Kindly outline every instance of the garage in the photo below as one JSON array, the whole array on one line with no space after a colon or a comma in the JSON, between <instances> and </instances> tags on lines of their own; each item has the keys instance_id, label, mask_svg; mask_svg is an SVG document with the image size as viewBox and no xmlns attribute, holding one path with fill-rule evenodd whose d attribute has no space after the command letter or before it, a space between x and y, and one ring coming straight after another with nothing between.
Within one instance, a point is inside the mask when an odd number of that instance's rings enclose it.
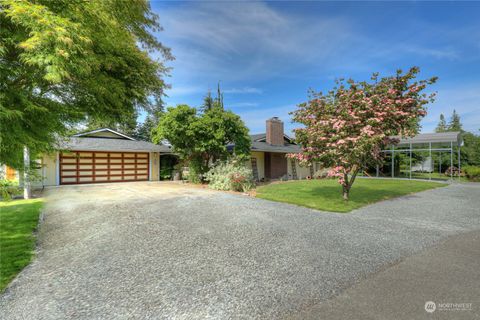
<instances>
[{"instance_id":1,"label":"garage","mask_svg":"<svg viewBox=\"0 0 480 320\"><path fill-rule=\"evenodd\" d=\"M65 153L60 153L60 184L64 185L69 184L101 183L114 182L141 181L149 181L149 153L143 152L106 152L84 151L72 151Z\"/></svg>"},{"instance_id":2,"label":"garage","mask_svg":"<svg viewBox=\"0 0 480 320\"><path fill-rule=\"evenodd\" d=\"M160 181L160 157L171 156L172 152L171 147L162 143L155 144L150 142L136 139L114 130L106 128L96 130L74 134L68 137L59 138L56 143L55 150L44 154L38 160L38 179L32 182L33 186L41 188L51 186L84 184L105 183L136 182L141 181Z\"/></svg>"}]
</instances>

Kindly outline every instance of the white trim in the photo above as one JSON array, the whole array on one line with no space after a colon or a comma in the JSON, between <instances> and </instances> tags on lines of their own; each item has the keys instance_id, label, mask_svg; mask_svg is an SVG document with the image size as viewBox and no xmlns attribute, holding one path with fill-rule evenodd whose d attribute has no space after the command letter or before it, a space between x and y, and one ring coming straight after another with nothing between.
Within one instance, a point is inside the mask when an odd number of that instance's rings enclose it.
<instances>
[{"instance_id":1,"label":"white trim","mask_svg":"<svg viewBox=\"0 0 480 320\"><path fill-rule=\"evenodd\" d=\"M152 181L152 164L153 152L149 152L149 181Z\"/></svg>"},{"instance_id":2,"label":"white trim","mask_svg":"<svg viewBox=\"0 0 480 320\"><path fill-rule=\"evenodd\" d=\"M57 152L56 155L55 165L56 167L56 177L55 181L57 186L61 185L60 184L60 169L59 156L59 152Z\"/></svg>"},{"instance_id":3,"label":"white trim","mask_svg":"<svg viewBox=\"0 0 480 320\"><path fill-rule=\"evenodd\" d=\"M108 128L101 128L103 129L92 130L94 131L85 132L73 135L73 137L79 137L86 136L90 134L107 131L120 136L128 139L134 141L136 141L137 140L133 138L118 132Z\"/></svg>"}]
</instances>

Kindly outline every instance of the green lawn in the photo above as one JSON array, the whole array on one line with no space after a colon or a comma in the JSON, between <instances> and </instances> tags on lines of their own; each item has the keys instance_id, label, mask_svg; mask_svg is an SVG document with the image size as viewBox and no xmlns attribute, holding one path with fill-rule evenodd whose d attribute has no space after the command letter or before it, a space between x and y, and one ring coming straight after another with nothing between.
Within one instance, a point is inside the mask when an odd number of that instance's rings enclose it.
<instances>
[{"instance_id":1,"label":"green lawn","mask_svg":"<svg viewBox=\"0 0 480 320\"><path fill-rule=\"evenodd\" d=\"M257 190L257 197L270 200L289 203L320 210L338 212L346 212L383 200L430 189L445 186L445 184L434 182L385 179L363 179L359 178L355 182L350 192L350 198L348 202L343 201L341 186L333 179L291 181L280 183L275 183L259 187Z\"/></svg>"},{"instance_id":2,"label":"green lawn","mask_svg":"<svg viewBox=\"0 0 480 320\"><path fill-rule=\"evenodd\" d=\"M34 254L35 242L35 238L33 232L37 225L39 216L43 203L42 199L35 199L31 200L16 200L8 202L0 202L0 292L3 291L8 284L31 260Z\"/></svg>"}]
</instances>

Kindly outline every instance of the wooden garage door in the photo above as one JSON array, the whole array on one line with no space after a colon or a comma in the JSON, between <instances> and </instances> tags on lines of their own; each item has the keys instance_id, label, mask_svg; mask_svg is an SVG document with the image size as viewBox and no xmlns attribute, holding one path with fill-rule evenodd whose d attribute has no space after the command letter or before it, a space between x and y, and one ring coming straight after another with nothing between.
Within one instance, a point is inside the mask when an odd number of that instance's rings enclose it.
<instances>
[{"instance_id":1,"label":"wooden garage door","mask_svg":"<svg viewBox=\"0 0 480 320\"><path fill-rule=\"evenodd\" d=\"M117 152L99 152L77 151L60 154L60 184L104 183L109 182L144 181L149 180L149 153Z\"/></svg>"}]
</instances>

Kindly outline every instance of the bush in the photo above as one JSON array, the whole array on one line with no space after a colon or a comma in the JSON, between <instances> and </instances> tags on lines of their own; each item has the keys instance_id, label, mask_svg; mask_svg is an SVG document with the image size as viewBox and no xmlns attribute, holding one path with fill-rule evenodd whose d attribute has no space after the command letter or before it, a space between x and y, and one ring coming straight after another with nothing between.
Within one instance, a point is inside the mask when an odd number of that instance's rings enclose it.
<instances>
[{"instance_id":1,"label":"bush","mask_svg":"<svg viewBox=\"0 0 480 320\"><path fill-rule=\"evenodd\" d=\"M12 180L0 179L0 196L2 199L7 201L12 199L13 196L19 195L23 192L22 191L17 180Z\"/></svg>"},{"instance_id":2,"label":"bush","mask_svg":"<svg viewBox=\"0 0 480 320\"><path fill-rule=\"evenodd\" d=\"M330 168L321 168L314 173L313 178L316 179L325 179L329 177L328 174L328 173L330 170Z\"/></svg>"},{"instance_id":3,"label":"bush","mask_svg":"<svg viewBox=\"0 0 480 320\"><path fill-rule=\"evenodd\" d=\"M251 169L247 167L243 161L236 159L219 163L209 170L205 175L205 180L209 182L209 187L218 190L229 190L245 192L253 188L254 187L253 174Z\"/></svg>"},{"instance_id":4,"label":"bush","mask_svg":"<svg viewBox=\"0 0 480 320\"><path fill-rule=\"evenodd\" d=\"M480 167L478 166L466 166L462 168L462 169L469 180L474 181L480 181Z\"/></svg>"}]
</instances>

